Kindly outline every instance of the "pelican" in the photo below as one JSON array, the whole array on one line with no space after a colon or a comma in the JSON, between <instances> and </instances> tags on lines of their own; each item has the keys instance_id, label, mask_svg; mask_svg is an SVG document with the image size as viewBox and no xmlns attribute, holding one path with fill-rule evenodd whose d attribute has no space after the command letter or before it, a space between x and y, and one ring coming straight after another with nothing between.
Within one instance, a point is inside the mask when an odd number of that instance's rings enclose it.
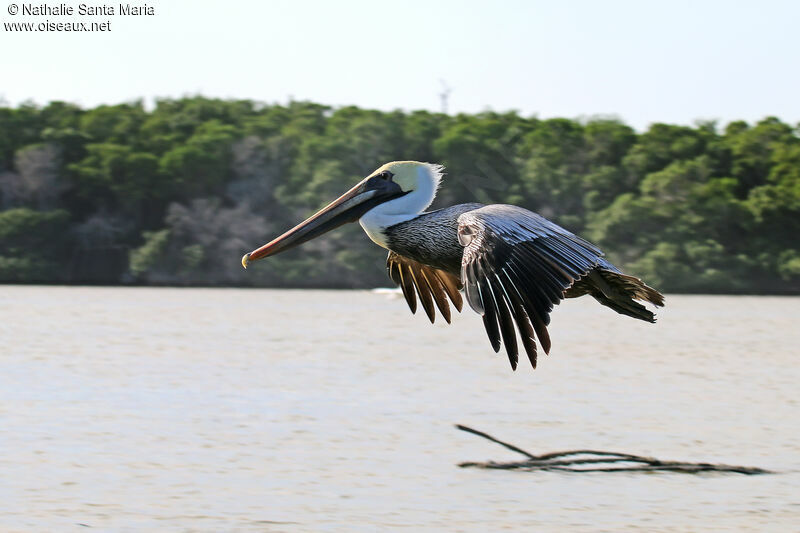
<instances>
[{"instance_id":1,"label":"pelican","mask_svg":"<svg viewBox=\"0 0 800 533\"><path fill-rule=\"evenodd\" d=\"M663 295L637 278L625 274L604 258L604 254L598 247L541 216L523 208L511 205L461 204L433 211L426 211L434 199L445 169L440 165L410 161L399 161L385 164L314 215L268 243L244 255L241 263L246 269L250 263L283 252L347 223L358 221L371 240L388 251L387 268L389 276L401 288L412 314L417 311L417 296L431 323L435 321L435 305L447 323L451 320L450 301L459 312L463 308L462 289L471 308L481 316L492 347L497 354L503 343L513 370L517 368L519 350L515 325L522 345L533 368L537 365L537 338L546 355L550 352L551 342L547 329L554 306L563 300L589 294L602 304L621 314L653 323L655 315L637 300L660 306L664 303Z\"/></svg>"}]
</instances>

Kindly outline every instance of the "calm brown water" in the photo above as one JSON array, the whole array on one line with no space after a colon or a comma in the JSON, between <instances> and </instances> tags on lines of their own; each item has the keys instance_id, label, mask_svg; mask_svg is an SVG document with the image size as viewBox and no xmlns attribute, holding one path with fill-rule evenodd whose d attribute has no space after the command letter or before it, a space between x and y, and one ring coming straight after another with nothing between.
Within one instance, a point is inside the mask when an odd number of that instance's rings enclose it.
<instances>
[{"instance_id":1,"label":"calm brown water","mask_svg":"<svg viewBox=\"0 0 800 533\"><path fill-rule=\"evenodd\" d=\"M467 531L712 531L731 530L796 531L800 528L800 364L800 298L673 296L655 326L619 316L589 300L565 302L552 316L553 350L534 373L523 365L513 374L504 357L492 353L478 316L466 311L453 325L429 325L423 316L411 316L402 300L368 292L178 289L23 287L0 286L0 531L84 531L80 524L107 531L380 531L389 529ZM487 441L455 430L453 423L465 423L537 453L591 447L682 460L722 462L776 469L780 475L582 474L482 471L455 467L461 460L517 460L517 455Z\"/></svg>"}]
</instances>

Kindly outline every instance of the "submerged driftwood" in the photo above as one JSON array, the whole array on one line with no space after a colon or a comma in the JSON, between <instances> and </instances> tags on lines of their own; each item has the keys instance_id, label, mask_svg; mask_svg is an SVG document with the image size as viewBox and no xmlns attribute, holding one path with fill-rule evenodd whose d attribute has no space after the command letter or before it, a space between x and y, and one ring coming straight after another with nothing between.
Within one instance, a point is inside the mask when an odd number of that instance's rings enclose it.
<instances>
[{"instance_id":1,"label":"submerged driftwood","mask_svg":"<svg viewBox=\"0 0 800 533\"><path fill-rule=\"evenodd\" d=\"M490 435L463 425L455 425L458 429L490 440L526 457L526 460L500 463L494 461L484 462L467 462L459 463L459 467L472 467L490 469L534 471L599 472L644 472L663 471L684 473L719 472L737 473L749 475L768 474L773 472L759 468L706 463L696 463L673 461L664 461L654 458L621 453L583 449L534 455L514 445L501 441Z\"/></svg>"}]
</instances>

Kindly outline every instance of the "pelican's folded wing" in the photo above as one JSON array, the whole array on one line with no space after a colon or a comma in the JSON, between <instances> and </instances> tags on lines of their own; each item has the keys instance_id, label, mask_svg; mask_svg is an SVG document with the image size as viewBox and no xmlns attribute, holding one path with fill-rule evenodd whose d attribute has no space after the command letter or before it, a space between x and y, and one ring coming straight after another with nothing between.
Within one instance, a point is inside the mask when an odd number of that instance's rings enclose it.
<instances>
[{"instance_id":1,"label":"pelican's folded wing","mask_svg":"<svg viewBox=\"0 0 800 533\"><path fill-rule=\"evenodd\" d=\"M495 351L499 351L502 337L512 368L516 369L518 358L517 338L513 327L515 322L532 367L536 367L537 352L534 331L547 354L551 345L547 327L553 306L563 300L565 291L594 268L603 254L597 247L542 217L523 208L507 205L491 205L459 215L459 239L464 248L461 276L469 305L482 316L487 333Z\"/></svg>"},{"instance_id":2,"label":"pelican's folded wing","mask_svg":"<svg viewBox=\"0 0 800 533\"><path fill-rule=\"evenodd\" d=\"M448 301L448 296L459 313L464 305L459 291L462 286L460 280L455 276L446 272L423 264L391 251L387 258L387 271L392 280L400 286L411 311L415 314L417 307L417 294L430 321L434 324L435 318L434 302L444 318L449 324L451 320L450 307Z\"/></svg>"}]
</instances>

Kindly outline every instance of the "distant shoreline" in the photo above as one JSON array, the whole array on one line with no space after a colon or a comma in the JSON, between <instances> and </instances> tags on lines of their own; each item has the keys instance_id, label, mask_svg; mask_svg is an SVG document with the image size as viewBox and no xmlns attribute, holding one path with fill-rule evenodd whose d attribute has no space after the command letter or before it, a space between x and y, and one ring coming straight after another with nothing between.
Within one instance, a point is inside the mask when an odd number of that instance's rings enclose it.
<instances>
[{"instance_id":1,"label":"distant shoreline","mask_svg":"<svg viewBox=\"0 0 800 533\"><path fill-rule=\"evenodd\" d=\"M295 286L291 285L279 286L239 285L207 284L153 284L131 283L126 284L90 283L59 283L37 282L25 283L0 281L0 286L11 287L15 286L26 287L36 286L49 287L77 287L100 288L132 288L197 289L259 289L282 290L298 290L363 291L389 290L394 291L398 287L386 286L362 287L338 285L317 285ZM696 292L674 292L666 293L666 297L675 296L768 296L795 297L800 296L800 292L747 292L700 291Z\"/></svg>"}]
</instances>

